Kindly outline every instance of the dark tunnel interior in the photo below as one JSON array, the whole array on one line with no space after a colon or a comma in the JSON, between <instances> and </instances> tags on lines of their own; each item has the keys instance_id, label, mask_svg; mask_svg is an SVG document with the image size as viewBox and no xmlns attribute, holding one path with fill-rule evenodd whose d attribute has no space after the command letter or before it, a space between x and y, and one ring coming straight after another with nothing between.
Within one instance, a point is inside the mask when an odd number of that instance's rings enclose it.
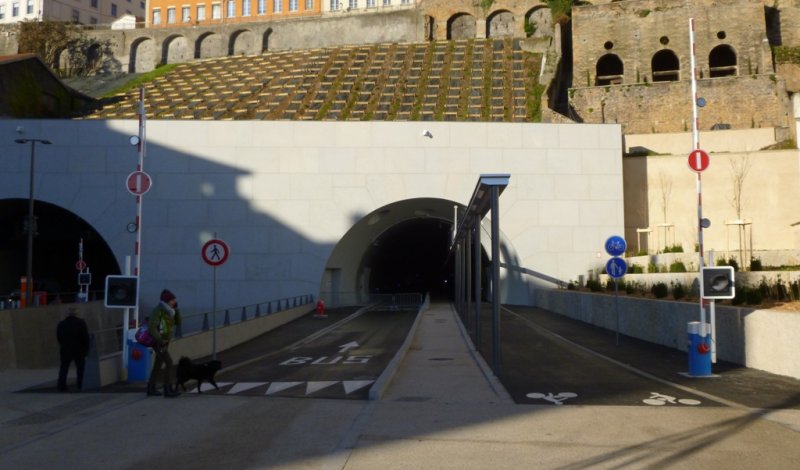
<instances>
[{"instance_id":1,"label":"dark tunnel interior","mask_svg":"<svg viewBox=\"0 0 800 470\"><path fill-rule=\"evenodd\" d=\"M433 218L418 218L399 223L384 232L372 242L366 253L362 266L371 269L368 288L371 293L406 293L411 292L430 293L432 299L451 300L454 296L454 257L448 255L452 234L452 222ZM488 258L482 249L483 267L488 266ZM482 280L484 286L487 282L484 269Z\"/></svg>"},{"instance_id":2,"label":"dark tunnel interior","mask_svg":"<svg viewBox=\"0 0 800 470\"><path fill-rule=\"evenodd\" d=\"M82 218L60 207L41 201L35 201L34 212L36 220L33 249L33 270L34 290L48 292L48 303L57 300L71 301L79 289L76 265L79 258L79 242L83 239L83 258L91 274L92 282L89 287L90 293L103 291L105 276L121 273L113 253L101 236ZM2 265L0 272L0 298L18 295L22 278L26 277L27 253L27 241L26 222L28 211L28 199L8 199L0 201L0 261Z\"/></svg>"}]
</instances>

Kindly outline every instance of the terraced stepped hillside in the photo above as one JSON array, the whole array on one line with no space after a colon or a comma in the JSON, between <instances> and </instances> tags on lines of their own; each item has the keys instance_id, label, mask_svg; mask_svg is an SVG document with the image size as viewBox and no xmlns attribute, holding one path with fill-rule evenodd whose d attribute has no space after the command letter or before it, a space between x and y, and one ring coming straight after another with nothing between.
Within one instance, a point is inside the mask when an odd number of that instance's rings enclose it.
<instances>
[{"instance_id":1,"label":"terraced stepped hillside","mask_svg":"<svg viewBox=\"0 0 800 470\"><path fill-rule=\"evenodd\" d=\"M545 87L538 83L541 55L522 51L516 39L494 40L436 41L419 44L384 44L270 53L257 56L230 57L183 64L146 85L148 118L161 119L268 120L403 120L536 122L540 120L541 98ZM133 90L101 102L98 108L85 117L91 119L136 119L138 92Z\"/></svg>"}]
</instances>

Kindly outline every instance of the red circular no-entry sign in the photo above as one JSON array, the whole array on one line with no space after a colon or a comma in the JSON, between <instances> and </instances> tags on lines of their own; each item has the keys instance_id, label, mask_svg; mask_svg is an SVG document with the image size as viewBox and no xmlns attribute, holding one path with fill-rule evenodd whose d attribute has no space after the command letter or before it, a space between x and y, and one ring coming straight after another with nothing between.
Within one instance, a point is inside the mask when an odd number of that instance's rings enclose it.
<instances>
[{"instance_id":1,"label":"red circular no-entry sign","mask_svg":"<svg viewBox=\"0 0 800 470\"><path fill-rule=\"evenodd\" d=\"M152 180L148 174L142 171L135 171L128 176L127 185L128 190L134 195L139 196L145 194L150 188L152 184Z\"/></svg>"},{"instance_id":2,"label":"red circular no-entry sign","mask_svg":"<svg viewBox=\"0 0 800 470\"><path fill-rule=\"evenodd\" d=\"M688 164L691 169L696 172L701 172L708 168L710 161L708 153L703 150L698 149L691 152L688 159Z\"/></svg>"}]
</instances>

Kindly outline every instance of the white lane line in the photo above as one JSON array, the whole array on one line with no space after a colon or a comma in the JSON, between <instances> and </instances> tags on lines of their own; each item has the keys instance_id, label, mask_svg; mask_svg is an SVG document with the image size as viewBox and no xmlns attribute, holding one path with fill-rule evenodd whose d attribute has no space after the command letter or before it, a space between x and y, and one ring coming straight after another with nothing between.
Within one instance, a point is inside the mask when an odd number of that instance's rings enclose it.
<instances>
[{"instance_id":1,"label":"white lane line","mask_svg":"<svg viewBox=\"0 0 800 470\"><path fill-rule=\"evenodd\" d=\"M342 381L346 396L353 392L365 387L375 382L374 380L364 380L360 381Z\"/></svg>"},{"instance_id":2,"label":"white lane line","mask_svg":"<svg viewBox=\"0 0 800 470\"><path fill-rule=\"evenodd\" d=\"M272 382L264 395L269 395L283 391L295 386L306 383L304 382Z\"/></svg>"},{"instance_id":3,"label":"white lane line","mask_svg":"<svg viewBox=\"0 0 800 470\"><path fill-rule=\"evenodd\" d=\"M323 389L331 386L335 384L339 383L339 381L308 381L306 388L306 395L309 395Z\"/></svg>"},{"instance_id":4,"label":"white lane line","mask_svg":"<svg viewBox=\"0 0 800 470\"><path fill-rule=\"evenodd\" d=\"M268 384L270 382L237 382L226 394L235 394L239 393Z\"/></svg>"}]
</instances>

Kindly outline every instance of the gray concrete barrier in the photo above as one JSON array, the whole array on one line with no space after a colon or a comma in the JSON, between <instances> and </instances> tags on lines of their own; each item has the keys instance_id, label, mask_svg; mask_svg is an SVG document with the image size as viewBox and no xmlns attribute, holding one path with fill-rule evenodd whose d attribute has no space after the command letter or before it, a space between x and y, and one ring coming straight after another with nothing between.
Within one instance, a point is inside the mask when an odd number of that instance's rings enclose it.
<instances>
[{"instance_id":1,"label":"gray concrete barrier","mask_svg":"<svg viewBox=\"0 0 800 470\"><path fill-rule=\"evenodd\" d=\"M701 319L699 303L639 298L602 294L556 289L537 289L532 292L532 304L538 307L613 331L617 329L617 307L619 311L619 333L687 352L687 323ZM800 379L800 356L797 351L800 340L800 312L772 310L760 310L749 307L718 306L716 307L717 357L723 360L781 375Z\"/></svg>"}]
</instances>

